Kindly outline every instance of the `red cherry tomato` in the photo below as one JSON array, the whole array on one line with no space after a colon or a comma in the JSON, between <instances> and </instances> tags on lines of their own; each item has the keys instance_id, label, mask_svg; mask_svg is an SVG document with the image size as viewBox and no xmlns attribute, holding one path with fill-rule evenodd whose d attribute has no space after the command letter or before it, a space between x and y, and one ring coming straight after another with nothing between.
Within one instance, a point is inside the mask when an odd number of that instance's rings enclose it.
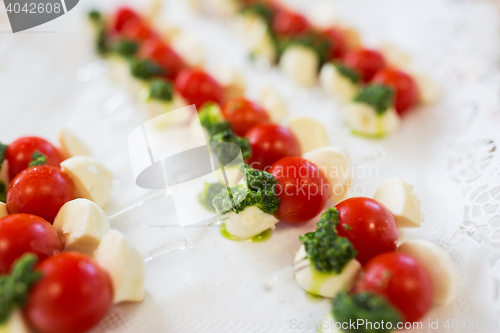
<instances>
[{"instance_id":1,"label":"red cherry tomato","mask_svg":"<svg viewBox=\"0 0 500 333\"><path fill-rule=\"evenodd\" d=\"M386 252L395 251L398 239L398 231L394 216L387 208L377 201L366 197L353 197L345 200L335 205L339 212L339 218L340 222L337 228L339 236L348 238L358 252L357 260L362 264L364 264L376 255Z\"/></svg>"},{"instance_id":2,"label":"red cherry tomato","mask_svg":"<svg viewBox=\"0 0 500 333\"><path fill-rule=\"evenodd\" d=\"M270 123L268 124L261 124L251 129L246 135L252 148L252 155L247 161L247 163L256 169L265 170L278 160L288 156L300 156L300 146L295 136L288 128L275 124Z\"/></svg>"},{"instance_id":3,"label":"red cherry tomato","mask_svg":"<svg viewBox=\"0 0 500 333\"><path fill-rule=\"evenodd\" d=\"M368 49L357 49L348 52L344 58L344 64L348 67L356 71L360 74L363 81L367 82L371 80L377 71L378 71L385 67L385 61L381 53L377 51Z\"/></svg>"},{"instance_id":4,"label":"red cherry tomato","mask_svg":"<svg viewBox=\"0 0 500 333\"><path fill-rule=\"evenodd\" d=\"M50 166L35 166L24 171L14 178L8 187L6 204L9 214L23 213L37 215L52 223L61 207L67 202L74 199L74 184L67 174L58 168Z\"/></svg>"},{"instance_id":5,"label":"red cherry tomato","mask_svg":"<svg viewBox=\"0 0 500 333\"><path fill-rule=\"evenodd\" d=\"M412 257L406 254L394 252L390 252L378 256L369 261L366 265L360 279L355 288L355 292L369 291L386 297L386 299L402 312L405 320L409 322L414 322L420 320L430 309L432 305L433 295L433 290L432 281L427 271Z\"/></svg>"},{"instance_id":6,"label":"red cherry tomato","mask_svg":"<svg viewBox=\"0 0 500 333\"><path fill-rule=\"evenodd\" d=\"M43 276L34 286L31 291L24 311L30 323L39 331L43 333L77 333L86 332L99 323L108 311L113 299L113 287L108 273L90 258L77 252L66 252L49 258L38 265L37 270L41 271Z\"/></svg>"},{"instance_id":7,"label":"red cherry tomato","mask_svg":"<svg viewBox=\"0 0 500 333\"><path fill-rule=\"evenodd\" d=\"M140 53L139 53L141 57L152 60L162 68L165 70L166 74L165 73L166 78L171 80L175 80L180 71L187 67L186 65L180 56L171 48L161 41L156 39L151 39L144 42L141 47Z\"/></svg>"},{"instance_id":8,"label":"red cherry tomato","mask_svg":"<svg viewBox=\"0 0 500 333\"><path fill-rule=\"evenodd\" d=\"M210 101L221 104L223 96L223 89L216 80L204 71L195 69L185 69L177 77L175 81L175 89L191 104L195 104L198 110L200 109L203 104Z\"/></svg>"},{"instance_id":9,"label":"red cherry tomato","mask_svg":"<svg viewBox=\"0 0 500 333\"><path fill-rule=\"evenodd\" d=\"M329 186L327 181L317 166L305 159L298 157L285 157L277 162L272 166L270 171L277 181L276 191L281 201L279 210L274 215L280 220L291 223L300 223L308 221L320 213L324 207L329 196Z\"/></svg>"},{"instance_id":10,"label":"red cherry tomato","mask_svg":"<svg viewBox=\"0 0 500 333\"><path fill-rule=\"evenodd\" d=\"M34 215L24 214L13 214L0 219L0 256L0 275L8 273L13 262L24 254L28 252L32 253L38 256L39 261L43 261L48 257L58 253L62 250L62 243L57 233L50 223L39 217Z\"/></svg>"},{"instance_id":11,"label":"red cherry tomato","mask_svg":"<svg viewBox=\"0 0 500 333\"><path fill-rule=\"evenodd\" d=\"M8 147L6 154L6 159L8 162L9 172L9 176L11 180L22 171L28 168L29 164L32 160L32 153L37 152L44 154L47 158L47 165L58 166L62 160L62 159L58 151L50 142L38 137L23 137L12 142Z\"/></svg>"},{"instance_id":12,"label":"red cherry tomato","mask_svg":"<svg viewBox=\"0 0 500 333\"><path fill-rule=\"evenodd\" d=\"M329 40L330 44L330 48L329 53L328 60L344 57L347 51L347 44L344 33L341 29L335 27L331 27L324 31L323 30L323 35Z\"/></svg>"},{"instance_id":13,"label":"red cherry tomato","mask_svg":"<svg viewBox=\"0 0 500 333\"><path fill-rule=\"evenodd\" d=\"M306 32L310 29L310 25L306 18L303 15L296 13L284 8L282 8L277 12L273 22L273 28L275 33L280 36L284 36L291 37L300 35Z\"/></svg>"},{"instance_id":14,"label":"red cherry tomato","mask_svg":"<svg viewBox=\"0 0 500 333\"><path fill-rule=\"evenodd\" d=\"M242 97L237 97L227 101L222 109L223 114L225 119L230 123L233 130L238 136L243 136L252 128L260 124L266 123L270 121L268 114L261 106Z\"/></svg>"},{"instance_id":15,"label":"red cherry tomato","mask_svg":"<svg viewBox=\"0 0 500 333\"><path fill-rule=\"evenodd\" d=\"M129 20L122 26L121 34L124 38L138 42L143 42L149 39L157 38L157 35L147 24L140 20Z\"/></svg>"},{"instance_id":16,"label":"red cherry tomato","mask_svg":"<svg viewBox=\"0 0 500 333\"><path fill-rule=\"evenodd\" d=\"M376 73L372 81L375 83L386 85L393 88L395 92L395 106L396 110L399 114L403 113L414 105L415 105L418 99L418 88L416 83L410 75L398 70L388 68L380 70Z\"/></svg>"},{"instance_id":17,"label":"red cherry tomato","mask_svg":"<svg viewBox=\"0 0 500 333\"><path fill-rule=\"evenodd\" d=\"M140 21L140 16L133 10L127 7L122 7L118 8L114 15L113 22L113 27L116 32L121 32L125 24L126 23L130 21Z\"/></svg>"}]
</instances>

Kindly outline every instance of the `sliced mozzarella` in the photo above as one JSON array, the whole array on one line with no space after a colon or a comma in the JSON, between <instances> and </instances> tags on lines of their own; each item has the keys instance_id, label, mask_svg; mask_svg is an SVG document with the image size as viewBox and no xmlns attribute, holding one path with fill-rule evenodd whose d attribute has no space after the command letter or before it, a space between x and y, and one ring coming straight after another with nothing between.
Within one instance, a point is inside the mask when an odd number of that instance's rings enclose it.
<instances>
[{"instance_id":1,"label":"sliced mozzarella","mask_svg":"<svg viewBox=\"0 0 500 333\"><path fill-rule=\"evenodd\" d=\"M110 201L113 177L112 173L94 158L90 156L81 155L72 157L60 163L60 165L63 170L69 174L75 185L76 192L76 196L85 198L93 201L104 209Z\"/></svg>"},{"instance_id":2,"label":"sliced mozzarella","mask_svg":"<svg viewBox=\"0 0 500 333\"><path fill-rule=\"evenodd\" d=\"M307 47L299 45L292 45L285 50L280 60L279 66L284 73L299 84L305 87L311 87L316 83L319 67L319 60L317 54L311 49Z\"/></svg>"},{"instance_id":3,"label":"sliced mozzarella","mask_svg":"<svg viewBox=\"0 0 500 333\"><path fill-rule=\"evenodd\" d=\"M180 32L173 37L170 42L171 46L187 64L193 67L199 67L203 66L204 60L204 54L202 46L199 41L194 35L182 32Z\"/></svg>"},{"instance_id":4,"label":"sliced mozzarella","mask_svg":"<svg viewBox=\"0 0 500 333\"><path fill-rule=\"evenodd\" d=\"M9 185L10 181L9 182L8 169L8 161L6 160L4 160L0 168L0 181L1 181L7 186Z\"/></svg>"},{"instance_id":5,"label":"sliced mozzarella","mask_svg":"<svg viewBox=\"0 0 500 333\"><path fill-rule=\"evenodd\" d=\"M107 58L109 66L110 76L113 80L117 82L124 87L128 91L135 96L146 86L146 82L138 79L133 76L130 71L130 65L128 61L124 58L120 56L116 55L112 55Z\"/></svg>"},{"instance_id":6,"label":"sliced mozzarella","mask_svg":"<svg viewBox=\"0 0 500 333\"><path fill-rule=\"evenodd\" d=\"M399 228L412 227L419 227L424 220L424 216L421 209L421 204L413 186L403 181L402 179L394 177L383 182L377 190L373 197L373 198L386 206L395 216Z\"/></svg>"},{"instance_id":7,"label":"sliced mozzarella","mask_svg":"<svg viewBox=\"0 0 500 333\"><path fill-rule=\"evenodd\" d=\"M265 21L257 15L251 14L242 14L237 16L237 29L241 31L244 39L246 42L251 52L254 56L266 59L271 63L275 62L277 54L272 38L269 32L269 29Z\"/></svg>"},{"instance_id":8,"label":"sliced mozzarella","mask_svg":"<svg viewBox=\"0 0 500 333\"><path fill-rule=\"evenodd\" d=\"M150 98L149 95L150 91L149 88L145 88L139 92L139 99L142 103L141 102L141 107L145 114L148 119L152 119L156 117L164 114L170 111L178 109L183 107L187 105L186 101L178 94L174 93L172 100L168 101L164 101ZM162 122L165 125L171 125L186 124L190 117L189 113L182 113L186 116L185 118L179 117L162 117Z\"/></svg>"},{"instance_id":9,"label":"sliced mozzarella","mask_svg":"<svg viewBox=\"0 0 500 333\"><path fill-rule=\"evenodd\" d=\"M329 313L325 315L322 319L321 324L319 329L319 333L341 333L344 332L336 328L335 323L336 323L332 313L330 311Z\"/></svg>"},{"instance_id":10,"label":"sliced mozzarella","mask_svg":"<svg viewBox=\"0 0 500 333\"><path fill-rule=\"evenodd\" d=\"M210 70L209 69L210 74L221 84L224 89L224 98L229 99L240 96L244 96L246 89L246 84L243 76L237 71L227 66L217 66Z\"/></svg>"},{"instance_id":11,"label":"sliced mozzarella","mask_svg":"<svg viewBox=\"0 0 500 333\"><path fill-rule=\"evenodd\" d=\"M29 328L28 324L24 318L22 314L21 310L18 309L11 313L10 316L6 322L1 325L0 326L0 333L30 333L31 331Z\"/></svg>"},{"instance_id":12,"label":"sliced mozzarella","mask_svg":"<svg viewBox=\"0 0 500 333\"><path fill-rule=\"evenodd\" d=\"M371 106L364 103L353 102L346 105L344 109L345 118L347 123L355 133L362 135L374 137L381 137L392 133L400 126L400 119L397 113L393 107L391 107L382 114L377 114L375 110Z\"/></svg>"},{"instance_id":13,"label":"sliced mozzarella","mask_svg":"<svg viewBox=\"0 0 500 333\"><path fill-rule=\"evenodd\" d=\"M226 229L230 235L243 239L249 239L259 234L268 229L275 229L275 224L279 222L274 216L263 212L258 208L254 206L249 206L238 214L232 212L226 213L227 220L225 221Z\"/></svg>"},{"instance_id":14,"label":"sliced mozzarella","mask_svg":"<svg viewBox=\"0 0 500 333\"><path fill-rule=\"evenodd\" d=\"M143 301L145 294L145 273L146 271L144 259L138 251L121 232L113 229L108 232L99 245L95 253L94 259L109 273L112 281L114 292L114 297L113 302L116 303L127 301Z\"/></svg>"},{"instance_id":15,"label":"sliced mozzarella","mask_svg":"<svg viewBox=\"0 0 500 333\"><path fill-rule=\"evenodd\" d=\"M281 121L288 113L287 105L283 99L275 89L270 86L268 86L262 89L258 100L261 105L268 113L272 121L277 123Z\"/></svg>"},{"instance_id":16,"label":"sliced mozzarella","mask_svg":"<svg viewBox=\"0 0 500 333\"><path fill-rule=\"evenodd\" d=\"M68 129L62 129L59 135L59 142L61 146L61 150L65 159L75 156L80 155L92 155L90 149Z\"/></svg>"},{"instance_id":17,"label":"sliced mozzarella","mask_svg":"<svg viewBox=\"0 0 500 333\"><path fill-rule=\"evenodd\" d=\"M405 253L415 258L427 270L431 277L433 283L434 297L434 303L438 305L448 305L452 303L457 296L459 280L458 272L451 259L445 251L435 244L424 240L409 240L400 245L396 251Z\"/></svg>"},{"instance_id":18,"label":"sliced mozzarella","mask_svg":"<svg viewBox=\"0 0 500 333\"><path fill-rule=\"evenodd\" d=\"M329 93L339 98L344 102L349 102L353 100L357 94L359 89L359 86L340 73L333 63L325 63L322 67L320 74L320 82L323 88Z\"/></svg>"},{"instance_id":19,"label":"sliced mozzarella","mask_svg":"<svg viewBox=\"0 0 500 333\"><path fill-rule=\"evenodd\" d=\"M353 284L356 276L361 268L360 264L357 260L353 259L348 262L340 274L333 273L325 273L317 271L311 264L307 258L307 254L303 245L302 245L296 255L294 262L295 278L298 285L306 291L312 294L330 298L335 297L338 292L346 289L349 290Z\"/></svg>"},{"instance_id":20,"label":"sliced mozzarella","mask_svg":"<svg viewBox=\"0 0 500 333\"><path fill-rule=\"evenodd\" d=\"M105 212L95 203L86 199L75 199L64 204L59 211L54 221L53 225L55 229L64 243L64 249L67 251L75 251L83 253L91 257L103 238L110 230L109 219Z\"/></svg>"},{"instance_id":21,"label":"sliced mozzarella","mask_svg":"<svg viewBox=\"0 0 500 333\"><path fill-rule=\"evenodd\" d=\"M326 29L330 27L333 22L337 21L337 17L336 10L332 3L326 2L322 2L318 3L312 4L312 8L308 16L310 22L314 22L314 26L320 28Z\"/></svg>"},{"instance_id":22,"label":"sliced mozzarella","mask_svg":"<svg viewBox=\"0 0 500 333\"><path fill-rule=\"evenodd\" d=\"M293 133L299 142L301 151L302 155L303 154L315 149L322 147L329 146L329 142L327 134L324 126L320 123L310 118L306 117L296 117L291 119L288 125L289 128Z\"/></svg>"},{"instance_id":23,"label":"sliced mozzarella","mask_svg":"<svg viewBox=\"0 0 500 333\"><path fill-rule=\"evenodd\" d=\"M342 29L344 36L347 48L349 50L360 48L362 44L361 39L359 34L355 29L348 27L343 27Z\"/></svg>"},{"instance_id":24,"label":"sliced mozzarella","mask_svg":"<svg viewBox=\"0 0 500 333\"><path fill-rule=\"evenodd\" d=\"M412 60L411 56L394 45L389 43L382 43L378 49L382 54L388 65L395 68L399 68L405 70L405 71L411 66Z\"/></svg>"},{"instance_id":25,"label":"sliced mozzarella","mask_svg":"<svg viewBox=\"0 0 500 333\"><path fill-rule=\"evenodd\" d=\"M348 153L344 150L340 148L331 146L319 148L304 154L303 157L316 165L324 175L328 182L330 187L330 198L336 203L345 198L352 183L354 171L351 159Z\"/></svg>"},{"instance_id":26,"label":"sliced mozzarella","mask_svg":"<svg viewBox=\"0 0 500 333\"><path fill-rule=\"evenodd\" d=\"M8 215L9 215L6 207L6 204L2 202L0 202L0 218L2 218Z\"/></svg>"},{"instance_id":27,"label":"sliced mozzarella","mask_svg":"<svg viewBox=\"0 0 500 333\"><path fill-rule=\"evenodd\" d=\"M419 102L425 105L434 104L439 98L440 92L436 85L430 78L426 76L421 74L411 73L417 84L419 92Z\"/></svg>"}]
</instances>

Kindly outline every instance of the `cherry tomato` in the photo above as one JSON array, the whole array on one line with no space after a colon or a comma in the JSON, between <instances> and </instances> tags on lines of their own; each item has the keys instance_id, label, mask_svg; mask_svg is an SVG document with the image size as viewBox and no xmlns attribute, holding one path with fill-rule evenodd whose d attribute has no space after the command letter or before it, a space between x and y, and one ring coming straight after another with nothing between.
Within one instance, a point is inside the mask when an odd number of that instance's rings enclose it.
<instances>
[{"instance_id":1,"label":"cherry tomato","mask_svg":"<svg viewBox=\"0 0 500 333\"><path fill-rule=\"evenodd\" d=\"M230 123L233 130L238 136L243 136L252 128L260 124L266 123L270 121L268 114L261 106L242 97L237 97L227 101L222 109L223 114L226 120Z\"/></svg>"},{"instance_id":2,"label":"cherry tomato","mask_svg":"<svg viewBox=\"0 0 500 333\"><path fill-rule=\"evenodd\" d=\"M140 21L140 16L133 10L127 7L121 7L115 12L113 20L113 27L116 32L121 32L125 24L126 23L130 21Z\"/></svg>"},{"instance_id":3,"label":"cherry tomato","mask_svg":"<svg viewBox=\"0 0 500 333\"><path fill-rule=\"evenodd\" d=\"M38 265L37 270L41 271L43 276L32 288L24 311L30 323L39 331L43 333L79 333L87 331L99 323L108 311L113 299L113 287L108 273L90 258L77 252L65 252L49 258Z\"/></svg>"},{"instance_id":4,"label":"cherry tomato","mask_svg":"<svg viewBox=\"0 0 500 333\"><path fill-rule=\"evenodd\" d=\"M144 58L149 59L153 61L166 71L165 75L169 80L175 80L180 71L187 67L186 65L179 55L171 48L161 41L157 39L149 39L142 44L140 52L140 56Z\"/></svg>"},{"instance_id":5,"label":"cherry tomato","mask_svg":"<svg viewBox=\"0 0 500 333\"><path fill-rule=\"evenodd\" d=\"M358 49L347 52L344 58L344 64L348 67L356 71L360 74L363 81L367 82L371 80L377 71L378 71L385 67L385 61L381 53L377 51L368 49Z\"/></svg>"},{"instance_id":6,"label":"cherry tomato","mask_svg":"<svg viewBox=\"0 0 500 333\"><path fill-rule=\"evenodd\" d=\"M328 60L344 57L347 51L347 45L344 33L341 29L335 27L331 27L324 31L323 30L323 35L329 40L330 44L330 48L328 58Z\"/></svg>"},{"instance_id":7,"label":"cherry tomato","mask_svg":"<svg viewBox=\"0 0 500 333\"><path fill-rule=\"evenodd\" d=\"M278 10L274 19L273 23L273 27L274 31L277 35L282 36L291 37L300 35L306 32L310 29L310 25L306 18L303 15L296 13L284 8Z\"/></svg>"},{"instance_id":8,"label":"cherry tomato","mask_svg":"<svg viewBox=\"0 0 500 333\"><path fill-rule=\"evenodd\" d=\"M386 85L393 88L395 92L395 106L396 110L399 114L403 113L414 105L415 105L418 99L418 88L416 83L410 75L402 71L388 68L380 70L376 73L372 81L375 83Z\"/></svg>"},{"instance_id":9,"label":"cherry tomato","mask_svg":"<svg viewBox=\"0 0 500 333\"><path fill-rule=\"evenodd\" d=\"M0 219L0 256L0 275L8 273L13 262L27 252L37 255L40 262L49 257L62 251L62 243L57 233L50 223L39 217L34 215L24 214L13 214Z\"/></svg>"},{"instance_id":10,"label":"cherry tomato","mask_svg":"<svg viewBox=\"0 0 500 333\"><path fill-rule=\"evenodd\" d=\"M277 181L276 191L281 201L279 210L274 215L280 220L291 223L300 223L308 221L320 213L324 207L329 196L329 186L321 171L316 165L305 159L298 157L285 157L273 164L270 171Z\"/></svg>"},{"instance_id":11,"label":"cherry tomato","mask_svg":"<svg viewBox=\"0 0 500 333\"><path fill-rule=\"evenodd\" d=\"M175 89L191 104L195 104L198 110L200 109L203 104L210 101L221 104L223 96L223 89L216 80L204 71L195 69L185 69L177 77L175 81Z\"/></svg>"},{"instance_id":12,"label":"cherry tomato","mask_svg":"<svg viewBox=\"0 0 500 333\"><path fill-rule=\"evenodd\" d=\"M402 312L405 320L409 322L414 322L420 320L430 309L432 305L433 295L433 288L432 281L427 271L412 257L406 254L394 252L390 252L379 255L368 262L365 267L360 280L356 285L355 292L369 291L386 297L386 299Z\"/></svg>"},{"instance_id":13,"label":"cherry tomato","mask_svg":"<svg viewBox=\"0 0 500 333\"><path fill-rule=\"evenodd\" d=\"M150 28L147 24L140 20L128 20L123 26L121 31L121 35L127 39L132 40L138 42L143 42L149 39L157 38L157 34L152 30Z\"/></svg>"},{"instance_id":14,"label":"cherry tomato","mask_svg":"<svg viewBox=\"0 0 500 333\"><path fill-rule=\"evenodd\" d=\"M32 160L32 153L37 152L44 154L47 158L47 165L58 166L62 160L62 159L58 151L50 142L38 137L23 137L16 140L9 145L6 154L6 160L8 161L9 175L11 180L22 171L28 168L29 164Z\"/></svg>"},{"instance_id":15,"label":"cherry tomato","mask_svg":"<svg viewBox=\"0 0 500 333\"><path fill-rule=\"evenodd\" d=\"M37 215L52 223L61 207L67 202L74 199L74 184L67 174L58 168L51 166L38 166L27 169L14 178L8 187L6 204L9 214L23 213Z\"/></svg>"},{"instance_id":16,"label":"cherry tomato","mask_svg":"<svg viewBox=\"0 0 500 333\"><path fill-rule=\"evenodd\" d=\"M298 141L293 133L288 128L275 124L270 123L268 124L261 124L251 129L247 134L252 150L252 155L247 161L247 163L256 169L265 170L271 166L274 163L282 158L289 156L300 156L300 147Z\"/></svg>"},{"instance_id":17,"label":"cherry tomato","mask_svg":"<svg viewBox=\"0 0 500 333\"><path fill-rule=\"evenodd\" d=\"M377 201L366 197L353 197L345 200L335 205L339 212L339 218L340 222L337 228L339 236L348 238L358 252L357 260L362 264L364 264L376 255L386 252L395 251L398 239L398 231L394 216L387 208Z\"/></svg>"}]
</instances>

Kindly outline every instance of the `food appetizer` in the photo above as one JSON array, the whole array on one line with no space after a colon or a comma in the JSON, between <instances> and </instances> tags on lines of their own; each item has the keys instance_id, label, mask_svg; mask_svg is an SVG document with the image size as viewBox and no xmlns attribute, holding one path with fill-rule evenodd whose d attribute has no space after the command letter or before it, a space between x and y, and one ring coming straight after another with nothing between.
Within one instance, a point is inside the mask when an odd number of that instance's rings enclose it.
<instances>
[{"instance_id":1,"label":"food appetizer","mask_svg":"<svg viewBox=\"0 0 500 333\"><path fill-rule=\"evenodd\" d=\"M112 76L132 93L138 97L140 106L144 109L148 118L153 118L169 111L188 105L194 104L199 109L204 103L209 102L221 103L228 98L242 95L245 89L245 83L239 74L227 68L216 68L211 74L202 68L201 52L200 47L192 37L183 33L176 29L167 29L163 33L155 29L152 24L147 18L130 8L126 7L121 7L108 17L97 11L90 12L89 17L94 29L97 51L106 58L110 66ZM189 119L173 119L177 123L186 123Z\"/></svg>"},{"instance_id":2,"label":"food appetizer","mask_svg":"<svg viewBox=\"0 0 500 333\"><path fill-rule=\"evenodd\" d=\"M440 306L452 303L457 294L458 274L448 254L435 244L424 240L408 240L398 246L399 228L419 227L424 218L420 206L420 202L411 185L398 178L391 178L383 183L378 189L374 198L356 197L346 199L324 213L318 223L315 231L307 233L299 238L302 246L297 253L294 262L295 278L299 286L311 294L332 298L332 313L326 317L330 322L329 329L325 329L321 332L346 332L345 322L361 320L365 322L391 323L384 332L404 328L404 323L418 321L429 312L433 305ZM358 328L362 333L369 329Z\"/></svg>"},{"instance_id":3,"label":"food appetizer","mask_svg":"<svg viewBox=\"0 0 500 333\"><path fill-rule=\"evenodd\" d=\"M226 182L222 177L218 183L207 184L199 198L203 206L225 215L223 228L233 240L249 240L274 227L279 220L291 223L301 223L311 219L321 212L329 198L337 202L345 196L352 182L352 163L348 154L340 148L329 146L327 135L322 125L308 117L300 117L290 120L287 127L272 122L270 113L258 104L243 97L238 97L229 100L221 107L214 103L205 104L199 112L199 118L210 142L231 142L239 146L246 165L225 166L225 173L230 183L237 186L225 186Z\"/></svg>"},{"instance_id":4,"label":"food appetizer","mask_svg":"<svg viewBox=\"0 0 500 333\"><path fill-rule=\"evenodd\" d=\"M302 86L311 87L319 81L324 89L330 94L337 96L346 105L342 108L347 123L354 133L368 137L381 137L393 133L399 126L401 116L419 104L432 102L435 96L428 91L433 89L421 75L417 75L401 58L407 59L388 47L376 50L362 46L358 34L352 29L335 24L316 26L303 15L286 7L278 1L270 0L230 0L215 2L212 7L226 14L228 8L221 3L231 3L232 14L241 33L249 46L251 56L265 59L272 64L277 64L286 75Z\"/></svg>"},{"instance_id":5,"label":"food appetizer","mask_svg":"<svg viewBox=\"0 0 500 333\"><path fill-rule=\"evenodd\" d=\"M144 297L145 262L143 258L123 234L110 228L109 219L103 210L110 199L113 176L106 168L90 155L90 151L69 130L63 130L59 138L60 148L39 137L23 137L9 144L0 146L1 181L4 202L0 203L0 261L0 331L21 333L34 331L46 333L75 333L89 331L106 315L111 304L127 301L141 301Z\"/></svg>"}]
</instances>

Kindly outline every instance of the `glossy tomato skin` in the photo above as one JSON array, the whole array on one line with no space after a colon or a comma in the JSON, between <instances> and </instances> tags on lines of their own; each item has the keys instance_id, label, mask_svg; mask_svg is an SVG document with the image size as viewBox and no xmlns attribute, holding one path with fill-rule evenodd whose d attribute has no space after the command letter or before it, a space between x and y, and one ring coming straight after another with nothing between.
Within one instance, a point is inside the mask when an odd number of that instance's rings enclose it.
<instances>
[{"instance_id":1,"label":"glossy tomato skin","mask_svg":"<svg viewBox=\"0 0 500 333\"><path fill-rule=\"evenodd\" d=\"M298 36L305 33L310 29L310 25L306 18L302 15L298 13L293 12L285 8L280 8L277 12L274 18L273 23L273 27L274 31L277 35L285 37L289 37Z\"/></svg>"},{"instance_id":2,"label":"glossy tomato skin","mask_svg":"<svg viewBox=\"0 0 500 333\"><path fill-rule=\"evenodd\" d=\"M395 93L395 105L396 111L400 114L402 114L417 103L419 93L417 84L411 76L404 72L399 70L389 68L385 68L376 73L373 79L373 83L376 83L386 85L394 89Z\"/></svg>"},{"instance_id":3,"label":"glossy tomato skin","mask_svg":"<svg viewBox=\"0 0 500 333\"><path fill-rule=\"evenodd\" d=\"M344 57L347 51L347 44L344 32L340 29L335 27L331 27L323 31L323 35L328 39L330 43L330 47L329 51L328 60L330 60Z\"/></svg>"},{"instance_id":4,"label":"glossy tomato skin","mask_svg":"<svg viewBox=\"0 0 500 333\"><path fill-rule=\"evenodd\" d=\"M121 32L125 24L126 23L130 21L140 21L140 17L139 16L135 11L128 7L121 7L116 10L116 11L114 15L113 22L113 28L115 32Z\"/></svg>"},{"instance_id":5,"label":"glossy tomato skin","mask_svg":"<svg viewBox=\"0 0 500 333\"><path fill-rule=\"evenodd\" d=\"M247 134L252 150L252 155L246 162L255 169L267 171L268 168L274 163L283 158L289 156L300 156L300 148L299 143L294 134L287 128L276 124L275 124L270 123L259 125L251 129Z\"/></svg>"},{"instance_id":6,"label":"glossy tomato skin","mask_svg":"<svg viewBox=\"0 0 500 333\"><path fill-rule=\"evenodd\" d=\"M8 273L11 267L12 263L24 254L29 252L35 254L38 258L40 262L49 257L62 251L62 243L57 233L50 223L38 216L26 214L12 214L0 219L0 249L0 275Z\"/></svg>"},{"instance_id":7,"label":"glossy tomato skin","mask_svg":"<svg viewBox=\"0 0 500 333\"><path fill-rule=\"evenodd\" d=\"M141 57L146 59L151 60L161 67L165 72L165 77L171 80L175 80L177 76L186 66L186 65L179 55L171 48L163 42L158 39L153 38L145 41L142 45L139 53Z\"/></svg>"},{"instance_id":8,"label":"glossy tomato skin","mask_svg":"<svg viewBox=\"0 0 500 333\"><path fill-rule=\"evenodd\" d=\"M6 204L9 214L23 213L37 215L52 223L61 207L67 202L75 198L75 194L74 184L67 174L60 169L52 166L37 166L25 170L15 177L8 187Z\"/></svg>"},{"instance_id":9,"label":"glossy tomato skin","mask_svg":"<svg viewBox=\"0 0 500 333\"><path fill-rule=\"evenodd\" d=\"M337 228L339 236L348 238L358 252L357 260L362 264L364 264L379 254L396 250L398 238L398 231L394 216L386 207L377 201L366 197L353 197L340 202L336 206L339 212L339 218L340 222Z\"/></svg>"},{"instance_id":10,"label":"glossy tomato skin","mask_svg":"<svg viewBox=\"0 0 500 333\"><path fill-rule=\"evenodd\" d=\"M51 143L44 139L37 137L23 137L16 140L8 146L6 154L6 160L8 161L9 169L8 168L10 180L14 179L14 177L22 171L28 168L29 164L33 159L32 157L33 153L38 152L44 154L47 158L47 165L58 166L62 162L62 157L58 151Z\"/></svg>"},{"instance_id":11,"label":"glossy tomato skin","mask_svg":"<svg viewBox=\"0 0 500 333\"><path fill-rule=\"evenodd\" d=\"M355 292L369 291L383 296L398 309L402 312L404 319L409 322L414 322L419 320L431 309L433 297L433 288L432 281L428 273L423 266L418 263L414 258L406 254L394 252L388 252L375 257L367 263L360 279L355 286Z\"/></svg>"},{"instance_id":12,"label":"glossy tomato skin","mask_svg":"<svg viewBox=\"0 0 500 333\"><path fill-rule=\"evenodd\" d=\"M309 161L300 157L286 157L276 162L270 169L271 174L277 179L278 183L276 187L276 191L281 201L279 210L274 214L276 218L289 223L300 223L308 221L320 213L327 201L329 196L329 186L321 171L318 167Z\"/></svg>"},{"instance_id":13,"label":"glossy tomato skin","mask_svg":"<svg viewBox=\"0 0 500 333\"><path fill-rule=\"evenodd\" d=\"M113 287L108 273L90 258L77 252L65 252L49 258L38 265L37 270L41 271L43 276L34 286L31 291L24 311L30 323L39 331L43 333L77 333L86 332L99 323L108 311L113 299Z\"/></svg>"},{"instance_id":14,"label":"glossy tomato skin","mask_svg":"<svg viewBox=\"0 0 500 333\"><path fill-rule=\"evenodd\" d=\"M223 89L216 80L204 71L196 69L185 69L179 73L175 81L175 88L186 100L190 104L195 104L198 110L199 110L204 103L211 101L220 104L223 98Z\"/></svg>"},{"instance_id":15,"label":"glossy tomato skin","mask_svg":"<svg viewBox=\"0 0 500 333\"><path fill-rule=\"evenodd\" d=\"M384 58L380 52L374 50L366 49L356 49L354 50L348 51L344 58L344 64L348 67L354 70L359 73L361 77L364 82L368 82L372 79L376 72L384 68L386 64Z\"/></svg>"},{"instance_id":16,"label":"glossy tomato skin","mask_svg":"<svg viewBox=\"0 0 500 333\"><path fill-rule=\"evenodd\" d=\"M230 123L231 127L236 134L244 137L249 130L256 126L271 121L266 110L265 110L259 105L243 97L237 97L227 101L222 108L222 112L225 119Z\"/></svg>"},{"instance_id":17,"label":"glossy tomato skin","mask_svg":"<svg viewBox=\"0 0 500 333\"><path fill-rule=\"evenodd\" d=\"M144 22L141 20L129 20L124 24L122 29L120 33L122 37L137 42L143 42L149 39L153 39L157 38L157 34Z\"/></svg>"}]
</instances>

